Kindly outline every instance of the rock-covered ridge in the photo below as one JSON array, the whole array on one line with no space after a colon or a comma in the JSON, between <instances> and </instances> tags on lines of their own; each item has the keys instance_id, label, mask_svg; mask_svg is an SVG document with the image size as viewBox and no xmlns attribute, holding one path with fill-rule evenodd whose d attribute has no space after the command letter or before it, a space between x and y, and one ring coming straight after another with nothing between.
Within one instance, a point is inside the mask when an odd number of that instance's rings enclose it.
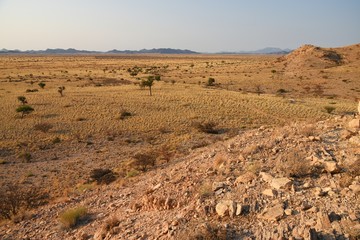
<instances>
[{"instance_id":1,"label":"rock-covered ridge","mask_svg":"<svg viewBox=\"0 0 360 240\"><path fill-rule=\"evenodd\" d=\"M0 239L202 239L265 239L357 239L360 235L360 172L360 133L359 118L347 117L337 117L333 119L312 124L292 124L279 128L264 128L242 132L233 139L194 151L184 159L174 159L172 163L149 171L142 175L124 182L120 182L88 191L83 194L38 210L30 217L15 224L10 223L0 227ZM74 229L66 231L59 227L58 215L62 210L78 205L87 206L91 216Z\"/></svg>"}]
</instances>

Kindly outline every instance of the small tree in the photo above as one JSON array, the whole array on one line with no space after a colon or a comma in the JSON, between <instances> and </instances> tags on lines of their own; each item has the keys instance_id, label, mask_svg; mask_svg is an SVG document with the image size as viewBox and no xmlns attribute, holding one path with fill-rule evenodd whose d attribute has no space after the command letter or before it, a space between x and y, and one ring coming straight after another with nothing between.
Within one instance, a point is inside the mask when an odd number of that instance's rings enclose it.
<instances>
[{"instance_id":1,"label":"small tree","mask_svg":"<svg viewBox=\"0 0 360 240\"><path fill-rule=\"evenodd\" d=\"M215 80L215 79L211 77L208 79L207 86L214 86Z\"/></svg>"},{"instance_id":2,"label":"small tree","mask_svg":"<svg viewBox=\"0 0 360 240\"><path fill-rule=\"evenodd\" d=\"M28 105L21 105L23 106L19 106L16 110L17 112L21 112L22 113L21 118L25 117L23 116L30 113L35 110L30 106Z\"/></svg>"},{"instance_id":3,"label":"small tree","mask_svg":"<svg viewBox=\"0 0 360 240\"><path fill-rule=\"evenodd\" d=\"M23 104L21 105L25 105L27 102L26 97L24 96L18 96L17 99Z\"/></svg>"},{"instance_id":4,"label":"small tree","mask_svg":"<svg viewBox=\"0 0 360 240\"><path fill-rule=\"evenodd\" d=\"M145 153L137 153L134 157L135 161L134 163L135 167L144 172L147 171L150 166L155 166L157 156L155 152L149 152Z\"/></svg>"},{"instance_id":5,"label":"small tree","mask_svg":"<svg viewBox=\"0 0 360 240\"><path fill-rule=\"evenodd\" d=\"M41 82L37 85L41 88L42 88L43 90L46 85L45 83Z\"/></svg>"},{"instance_id":6,"label":"small tree","mask_svg":"<svg viewBox=\"0 0 360 240\"><path fill-rule=\"evenodd\" d=\"M140 83L140 87L149 87L150 96L152 96L152 87L154 83L154 76L148 76L147 80L142 80L141 85Z\"/></svg>"},{"instance_id":7,"label":"small tree","mask_svg":"<svg viewBox=\"0 0 360 240\"><path fill-rule=\"evenodd\" d=\"M263 91L261 85L256 85L255 88L255 93L257 93L259 95L263 93Z\"/></svg>"},{"instance_id":8,"label":"small tree","mask_svg":"<svg viewBox=\"0 0 360 240\"><path fill-rule=\"evenodd\" d=\"M65 87L64 86L60 86L59 88L58 86L58 91L60 94L62 98L63 96L63 92L65 89Z\"/></svg>"}]
</instances>

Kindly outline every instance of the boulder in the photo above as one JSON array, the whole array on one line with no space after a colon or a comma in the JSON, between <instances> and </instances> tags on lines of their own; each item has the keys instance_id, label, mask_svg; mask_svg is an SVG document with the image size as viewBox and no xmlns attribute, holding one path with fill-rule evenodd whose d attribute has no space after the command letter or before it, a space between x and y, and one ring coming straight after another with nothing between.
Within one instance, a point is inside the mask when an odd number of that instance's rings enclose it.
<instances>
[{"instance_id":1,"label":"boulder","mask_svg":"<svg viewBox=\"0 0 360 240\"><path fill-rule=\"evenodd\" d=\"M273 197L277 195L277 191L273 189L272 189L268 188L270 189L266 189L261 193L266 196Z\"/></svg>"},{"instance_id":2,"label":"boulder","mask_svg":"<svg viewBox=\"0 0 360 240\"><path fill-rule=\"evenodd\" d=\"M335 174L333 173L339 173L341 169L340 168L336 162L334 161L324 161L323 166L324 164L324 169L329 173Z\"/></svg>"},{"instance_id":3,"label":"boulder","mask_svg":"<svg viewBox=\"0 0 360 240\"><path fill-rule=\"evenodd\" d=\"M236 186L238 184L244 183L248 183L252 181L257 177L254 173L250 172L246 172L246 173L236 178L235 182Z\"/></svg>"},{"instance_id":4,"label":"boulder","mask_svg":"<svg viewBox=\"0 0 360 240\"><path fill-rule=\"evenodd\" d=\"M260 172L259 174L262 180L266 182L270 183L273 178L269 173L264 172Z\"/></svg>"},{"instance_id":5,"label":"boulder","mask_svg":"<svg viewBox=\"0 0 360 240\"><path fill-rule=\"evenodd\" d=\"M348 124L348 127L354 129L359 129L360 127L360 119L355 119L351 120Z\"/></svg>"},{"instance_id":6,"label":"boulder","mask_svg":"<svg viewBox=\"0 0 360 240\"><path fill-rule=\"evenodd\" d=\"M315 228L316 230L320 231L324 231L332 229L332 227L328 214L327 214L323 212L318 212L317 215L317 222Z\"/></svg>"},{"instance_id":7,"label":"boulder","mask_svg":"<svg viewBox=\"0 0 360 240\"><path fill-rule=\"evenodd\" d=\"M276 221L280 220L283 216L284 215L284 211L283 204L278 204L270 208L264 210L258 217L265 220L272 221Z\"/></svg>"},{"instance_id":8,"label":"boulder","mask_svg":"<svg viewBox=\"0 0 360 240\"><path fill-rule=\"evenodd\" d=\"M225 182L213 182L212 186L212 190L214 191L218 191L217 190L226 188L227 186Z\"/></svg>"},{"instance_id":9,"label":"boulder","mask_svg":"<svg viewBox=\"0 0 360 240\"><path fill-rule=\"evenodd\" d=\"M273 189L277 189L277 190L281 189L290 188L292 184L292 180L288 178L284 177L282 178L273 178L270 183L270 185Z\"/></svg>"},{"instance_id":10,"label":"boulder","mask_svg":"<svg viewBox=\"0 0 360 240\"><path fill-rule=\"evenodd\" d=\"M234 201L230 200L221 200L216 206L215 211L216 209L217 214L222 217L229 215L231 217L233 217L235 215L236 211L236 203Z\"/></svg>"}]
</instances>

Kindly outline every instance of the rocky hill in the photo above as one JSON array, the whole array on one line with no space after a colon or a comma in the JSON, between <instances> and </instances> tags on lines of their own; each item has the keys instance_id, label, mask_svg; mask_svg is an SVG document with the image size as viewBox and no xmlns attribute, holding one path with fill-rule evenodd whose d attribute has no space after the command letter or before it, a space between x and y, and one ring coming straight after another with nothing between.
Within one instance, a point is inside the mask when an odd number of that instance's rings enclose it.
<instances>
[{"instance_id":1,"label":"rocky hill","mask_svg":"<svg viewBox=\"0 0 360 240\"><path fill-rule=\"evenodd\" d=\"M261 127L255 130L242 131L232 139L192 151L187 157L176 159L131 178L120 179L108 185L99 185L80 194L66 199L61 199L4 223L0 227L0 239L7 239L360 239L360 118L351 116L338 116L331 119L311 124L293 123L283 127L271 128ZM87 209L86 214L68 226L60 220L63 212L76 207L83 207Z\"/></svg>"},{"instance_id":2,"label":"rocky hill","mask_svg":"<svg viewBox=\"0 0 360 240\"><path fill-rule=\"evenodd\" d=\"M284 64L286 73L298 73L307 69L311 70L314 69L326 69L343 65L344 64L352 63L360 60L360 43L355 45L338 48L323 48L311 45L304 45L290 53L284 56L279 58L279 61Z\"/></svg>"}]
</instances>

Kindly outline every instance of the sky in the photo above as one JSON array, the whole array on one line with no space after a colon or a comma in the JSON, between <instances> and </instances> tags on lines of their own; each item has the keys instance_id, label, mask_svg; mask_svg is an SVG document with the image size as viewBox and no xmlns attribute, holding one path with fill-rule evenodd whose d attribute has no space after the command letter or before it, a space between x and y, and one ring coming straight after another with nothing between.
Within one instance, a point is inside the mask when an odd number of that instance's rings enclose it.
<instances>
[{"instance_id":1,"label":"sky","mask_svg":"<svg viewBox=\"0 0 360 240\"><path fill-rule=\"evenodd\" d=\"M360 43L360 0L197 0L0 0L0 49L40 50L50 48L71 48L104 51L115 49L122 50L135 50L157 48L165 48L188 49L201 52L209 52L255 50L267 47L274 47L294 49L304 44L312 44L323 47L336 47Z\"/></svg>"}]
</instances>

